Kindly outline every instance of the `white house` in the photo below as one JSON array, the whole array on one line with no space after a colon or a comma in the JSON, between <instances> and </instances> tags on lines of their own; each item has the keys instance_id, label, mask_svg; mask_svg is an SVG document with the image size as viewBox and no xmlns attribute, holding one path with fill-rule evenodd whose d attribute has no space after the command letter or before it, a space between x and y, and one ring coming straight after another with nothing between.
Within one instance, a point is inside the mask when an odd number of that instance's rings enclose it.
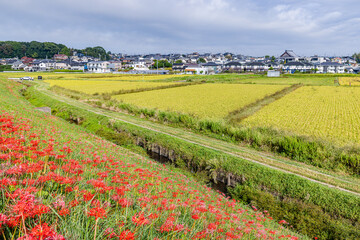
<instances>
[{"instance_id":1,"label":"white house","mask_svg":"<svg viewBox=\"0 0 360 240\"><path fill-rule=\"evenodd\" d=\"M27 66L21 61L19 60L15 62L14 62L11 67L13 70L18 70L23 69Z\"/></svg>"},{"instance_id":2,"label":"white house","mask_svg":"<svg viewBox=\"0 0 360 240\"><path fill-rule=\"evenodd\" d=\"M292 61L294 62L289 62L285 64L284 63L283 70L284 72L289 73L295 73L296 71L301 72L310 72L315 68L313 64L304 62L296 62Z\"/></svg>"},{"instance_id":3,"label":"white house","mask_svg":"<svg viewBox=\"0 0 360 240\"><path fill-rule=\"evenodd\" d=\"M209 72L213 73L216 73L221 70L221 65L219 65L213 62L207 62L209 63L202 64L202 67L207 69L208 72L211 73Z\"/></svg>"},{"instance_id":4,"label":"white house","mask_svg":"<svg viewBox=\"0 0 360 240\"><path fill-rule=\"evenodd\" d=\"M188 74L196 74L201 75L208 74L208 69L203 67L198 64L187 64L183 67L185 67L185 73Z\"/></svg>"},{"instance_id":5,"label":"white house","mask_svg":"<svg viewBox=\"0 0 360 240\"><path fill-rule=\"evenodd\" d=\"M136 62L132 62L130 65L134 70L139 71L146 71L150 69L147 66L147 65L146 61L134 61Z\"/></svg>"},{"instance_id":6,"label":"white house","mask_svg":"<svg viewBox=\"0 0 360 240\"><path fill-rule=\"evenodd\" d=\"M90 62L87 64L87 68L89 72L98 73L107 73L111 72L110 63L111 62L105 61L92 61L94 62Z\"/></svg>"},{"instance_id":7,"label":"white house","mask_svg":"<svg viewBox=\"0 0 360 240\"><path fill-rule=\"evenodd\" d=\"M325 62L318 65L317 64L318 73L344 73L345 71L345 66L336 62Z\"/></svg>"},{"instance_id":8,"label":"white house","mask_svg":"<svg viewBox=\"0 0 360 240\"><path fill-rule=\"evenodd\" d=\"M68 62L62 61L64 62L55 62L54 65L54 69L70 69L71 66L70 65Z\"/></svg>"},{"instance_id":9,"label":"white house","mask_svg":"<svg viewBox=\"0 0 360 240\"><path fill-rule=\"evenodd\" d=\"M239 62L238 62L233 61L229 62L223 65L223 71L242 71L243 69L242 64Z\"/></svg>"},{"instance_id":10,"label":"white house","mask_svg":"<svg viewBox=\"0 0 360 240\"><path fill-rule=\"evenodd\" d=\"M244 70L247 71L256 72L260 72L267 71L268 70L268 66L261 62L252 62L250 63L246 63L243 67Z\"/></svg>"},{"instance_id":11,"label":"white house","mask_svg":"<svg viewBox=\"0 0 360 240\"><path fill-rule=\"evenodd\" d=\"M325 57L314 55L316 56L312 56L308 58L307 57L307 61L312 63L315 64L320 64L324 62L326 62L326 58Z\"/></svg>"}]
</instances>

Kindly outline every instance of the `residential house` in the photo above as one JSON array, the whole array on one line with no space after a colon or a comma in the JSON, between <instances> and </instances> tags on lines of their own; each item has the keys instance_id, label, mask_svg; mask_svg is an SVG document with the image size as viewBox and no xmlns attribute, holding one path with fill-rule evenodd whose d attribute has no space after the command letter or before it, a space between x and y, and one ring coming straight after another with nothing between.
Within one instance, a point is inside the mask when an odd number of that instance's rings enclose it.
<instances>
[{"instance_id":1,"label":"residential house","mask_svg":"<svg viewBox=\"0 0 360 240\"><path fill-rule=\"evenodd\" d=\"M23 61L17 60L19 61L14 62L11 67L13 70L19 70L24 69L27 65L22 62Z\"/></svg>"},{"instance_id":2,"label":"residential house","mask_svg":"<svg viewBox=\"0 0 360 240\"><path fill-rule=\"evenodd\" d=\"M84 62L71 62L69 63L70 67L70 70L84 71L85 69L86 63Z\"/></svg>"},{"instance_id":3,"label":"residential house","mask_svg":"<svg viewBox=\"0 0 360 240\"><path fill-rule=\"evenodd\" d=\"M360 67L354 67L353 69L353 73L358 74L360 73Z\"/></svg>"},{"instance_id":4,"label":"residential house","mask_svg":"<svg viewBox=\"0 0 360 240\"><path fill-rule=\"evenodd\" d=\"M54 69L59 69L63 70L64 69L70 69L71 67L69 62L67 61L62 61L60 62L55 62L54 65Z\"/></svg>"},{"instance_id":5,"label":"residential house","mask_svg":"<svg viewBox=\"0 0 360 240\"><path fill-rule=\"evenodd\" d=\"M208 73L216 73L220 71L221 69L221 65L217 64L213 62L208 62L204 64L202 64L202 67L207 69Z\"/></svg>"},{"instance_id":6,"label":"residential house","mask_svg":"<svg viewBox=\"0 0 360 240\"><path fill-rule=\"evenodd\" d=\"M243 67L244 71L256 72L260 72L267 71L268 69L268 68L264 63L260 62L252 62L250 63L245 63Z\"/></svg>"},{"instance_id":7,"label":"residential house","mask_svg":"<svg viewBox=\"0 0 360 240\"><path fill-rule=\"evenodd\" d=\"M138 60L140 61L136 61L129 63L131 64L127 64L127 66L132 68L136 71L144 71L149 70L149 66L148 68L146 61L142 60Z\"/></svg>"},{"instance_id":8,"label":"residential house","mask_svg":"<svg viewBox=\"0 0 360 240\"><path fill-rule=\"evenodd\" d=\"M319 56L315 55L316 56L312 56L308 58L307 57L308 62L312 63L313 64L320 64L324 62L326 62L326 58L324 57Z\"/></svg>"},{"instance_id":9,"label":"residential house","mask_svg":"<svg viewBox=\"0 0 360 240\"><path fill-rule=\"evenodd\" d=\"M172 70L174 71L178 71L183 72L186 68L185 64L183 63L174 63L172 66Z\"/></svg>"},{"instance_id":10,"label":"residential house","mask_svg":"<svg viewBox=\"0 0 360 240\"><path fill-rule=\"evenodd\" d=\"M239 62L238 62L233 61L229 62L223 65L223 71L239 72L243 70L242 64Z\"/></svg>"},{"instance_id":11,"label":"residential house","mask_svg":"<svg viewBox=\"0 0 360 240\"><path fill-rule=\"evenodd\" d=\"M270 62L264 62L265 68L268 70L280 70L281 68L280 64L278 62L274 62L268 61Z\"/></svg>"},{"instance_id":12,"label":"residential house","mask_svg":"<svg viewBox=\"0 0 360 240\"><path fill-rule=\"evenodd\" d=\"M188 74L194 74L201 75L208 74L208 69L203 67L198 64L194 64L190 63L191 64L186 64L185 67L186 67L185 69L185 73Z\"/></svg>"},{"instance_id":13,"label":"residential house","mask_svg":"<svg viewBox=\"0 0 360 240\"><path fill-rule=\"evenodd\" d=\"M89 72L98 73L107 73L111 72L110 66L110 62L108 61L92 61L94 62L90 62L87 64L87 68Z\"/></svg>"},{"instance_id":14,"label":"residential house","mask_svg":"<svg viewBox=\"0 0 360 240\"><path fill-rule=\"evenodd\" d=\"M286 73L292 73L290 74L297 72L310 72L314 69L314 65L310 63L302 62L289 62L283 65L283 71Z\"/></svg>"},{"instance_id":15,"label":"residential house","mask_svg":"<svg viewBox=\"0 0 360 240\"><path fill-rule=\"evenodd\" d=\"M64 61L68 59L68 56L64 54L55 54L53 57L55 61Z\"/></svg>"},{"instance_id":16,"label":"residential house","mask_svg":"<svg viewBox=\"0 0 360 240\"><path fill-rule=\"evenodd\" d=\"M325 62L318 65L317 64L318 73L344 73L345 71L345 66L336 62Z\"/></svg>"},{"instance_id":17,"label":"residential house","mask_svg":"<svg viewBox=\"0 0 360 240\"><path fill-rule=\"evenodd\" d=\"M22 57L21 60L23 63L27 65L32 63L35 59L34 58L30 58L25 56L26 57Z\"/></svg>"},{"instance_id":18,"label":"residential house","mask_svg":"<svg viewBox=\"0 0 360 240\"><path fill-rule=\"evenodd\" d=\"M285 51L281 56L280 54L280 59L284 61L285 62L297 61L299 60L299 56L294 53L293 50L285 50Z\"/></svg>"},{"instance_id":19,"label":"residential house","mask_svg":"<svg viewBox=\"0 0 360 240\"><path fill-rule=\"evenodd\" d=\"M110 61L110 65L109 66L112 71L118 71L122 69L122 65L121 61Z\"/></svg>"}]
</instances>

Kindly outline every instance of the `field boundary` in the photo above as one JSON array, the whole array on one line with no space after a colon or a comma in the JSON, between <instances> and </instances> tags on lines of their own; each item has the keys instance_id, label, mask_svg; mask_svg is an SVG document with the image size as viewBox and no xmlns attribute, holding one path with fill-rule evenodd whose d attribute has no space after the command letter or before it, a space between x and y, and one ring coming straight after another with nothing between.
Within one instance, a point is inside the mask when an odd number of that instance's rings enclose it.
<instances>
[{"instance_id":1,"label":"field boundary","mask_svg":"<svg viewBox=\"0 0 360 240\"><path fill-rule=\"evenodd\" d=\"M287 95L301 87L305 85L301 84L294 84L296 85L292 85L274 93L247 105L240 109L230 112L226 118L225 119L231 123L237 123L249 117L259 111L264 107Z\"/></svg>"}]
</instances>

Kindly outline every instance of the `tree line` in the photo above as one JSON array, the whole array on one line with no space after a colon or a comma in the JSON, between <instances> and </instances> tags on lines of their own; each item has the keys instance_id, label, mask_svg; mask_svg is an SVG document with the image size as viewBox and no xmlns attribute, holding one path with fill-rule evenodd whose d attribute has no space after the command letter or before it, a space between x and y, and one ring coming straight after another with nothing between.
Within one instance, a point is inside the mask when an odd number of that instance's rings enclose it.
<instances>
[{"instance_id":1,"label":"tree line","mask_svg":"<svg viewBox=\"0 0 360 240\"><path fill-rule=\"evenodd\" d=\"M28 42L6 41L0 41L0 58L12 58L16 57L20 58L25 56L30 57L37 59L52 58L56 54L64 54L68 56L72 56L74 52L81 53L85 55L103 59L104 60L109 60L110 58L109 53L104 48L99 46L93 47L88 47L84 49L79 49L69 48L63 44L59 44L51 42L40 42L34 41Z\"/></svg>"},{"instance_id":2,"label":"tree line","mask_svg":"<svg viewBox=\"0 0 360 240\"><path fill-rule=\"evenodd\" d=\"M354 53L352 57L359 63L360 63L360 53Z\"/></svg>"}]
</instances>

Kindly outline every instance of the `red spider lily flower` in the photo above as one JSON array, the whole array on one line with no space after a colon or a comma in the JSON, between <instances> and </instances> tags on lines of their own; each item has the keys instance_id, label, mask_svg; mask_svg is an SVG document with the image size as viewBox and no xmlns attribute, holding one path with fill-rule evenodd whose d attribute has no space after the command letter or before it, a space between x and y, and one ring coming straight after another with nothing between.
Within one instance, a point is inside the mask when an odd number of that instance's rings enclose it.
<instances>
[{"instance_id":1,"label":"red spider lily flower","mask_svg":"<svg viewBox=\"0 0 360 240\"><path fill-rule=\"evenodd\" d=\"M210 223L207 227L207 231L208 233L212 233L217 229L217 225L214 223Z\"/></svg>"},{"instance_id":2,"label":"red spider lily flower","mask_svg":"<svg viewBox=\"0 0 360 240\"><path fill-rule=\"evenodd\" d=\"M119 240L135 240L135 234L133 233L129 230L124 230L126 231L122 231L119 236Z\"/></svg>"},{"instance_id":3,"label":"red spider lily flower","mask_svg":"<svg viewBox=\"0 0 360 240\"><path fill-rule=\"evenodd\" d=\"M148 218L151 219L155 219L159 217L157 214L153 213L149 215Z\"/></svg>"},{"instance_id":4,"label":"red spider lily flower","mask_svg":"<svg viewBox=\"0 0 360 240\"><path fill-rule=\"evenodd\" d=\"M129 200L125 198L121 198L123 199L119 199L118 203L123 207L128 207L132 205L132 202Z\"/></svg>"},{"instance_id":5,"label":"red spider lily flower","mask_svg":"<svg viewBox=\"0 0 360 240\"><path fill-rule=\"evenodd\" d=\"M45 239L52 236L56 235L54 230L53 230L49 227L47 223L43 223L43 224L35 226L31 231L30 235L34 237L36 238L34 239Z\"/></svg>"},{"instance_id":6,"label":"red spider lily flower","mask_svg":"<svg viewBox=\"0 0 360 240\"><path fill-rule=\"evenodd\" d=\"M284 220L282 220L277 223L281 224L289 224Z\"/></svg>"},{"instance_id":7,"label":"red spider lily flower","mask_svg":"<svg viewBox=\"0 0 360 240\"><path fill-rule=\"evenodd\" d=\"M116 237L116 233L115 233L113 228L108 228L106 229L105 230L105 234L109 240L110 239Z\"/></svg>"},{"instance_id":8,"label":"red spider lily flower","mask_svg":"<svg viewBox=\"0 0 360 240\"><path fill-rule=\"evenodd\" d=\"M174 223L175 219L172 217L168 217L165 222L160 228L160 232L168 232L172 231L174 227Z\"/></svg>"},{"instance_id":9,"label":"red spider lily flower","mask_svg":"<svg viewBox=\"0 0 360 240\"><path fill-rule=\"evenodd\" d=\"M7 224L8 218L5 214L1 214L0 212L0 229L2 226L3 225Z\"/></svg>"},{"instance_id":10,"label":"red spider lily flower","mask_svg":"<svg viewBox=\"0 0 360 240\"><path fill-rule=\"evenodd\" d=\"M192 219L196 220L200 218L200 216L196 214L193 214L192 217Z\"/></svg>"},{"instance_id":11,"label":"red spider lily flower","mask_svg":"<svg viewBox=\"0 0 360 240\"><path fill-rule=\"evenodd\" d=\"M132 222L137 225L145 225L150 223L150 221L149 220L145 218L143 214L135 214L132 218Z\"/></svg>"},{"instance_id":12,"label":"red spider lily flower","mask_svg":"<svg viewBox=\"0 0 360 240\"><path fill-rule=\"evenodd\" d=\"M97 208L93 208L89 210L88 216L94 216L96 220L99 218L104 218L108 217L106 215L106 210L102 208L96 207Z\"/></svg>"},{"instance_id":13,"label":"red spider lily flower","mask_svg":"<svg viewBox=\"0 0 360 240\"><path fill-rule=\"evenodd\" d=\"M96 195L89 192L87 193L86 193L83 195L84 201L89 201Z\"/></svg>"},{"instance_id":14,"label":"red spider lily flower","mask_svg":"<svg viewBox=\"0 0 360 240\"><path fill-rule=\"evenodd\" d=\"M48 213L50 210L51 209L47 206L42 204L40 205L35 206L33 211L34 215L38 215L39 216L43 214Z\"/></svg>"},{"instance_id":15,"label":"red spider lily flower","mask_svg":"<svg viewBox=\"0 0 360 240\"><path fill-rule=\"evenodd\" d=\"M65 216L70 214L70 210L66 208L61 208L63 209L59 210L58 214L61 216Z\"/></svg>"},{"instance_id":16,"label":"red spider lily flower","mask_svg":"<svg viewBox=\"0 0 360 240\"><path fill-rule=\"evenodd\" d=\"M76 200L72 200L69 204L70 207L75 207L79 205L81 203L79 201L75 199Z\"/></svg>"}]
</instances>

